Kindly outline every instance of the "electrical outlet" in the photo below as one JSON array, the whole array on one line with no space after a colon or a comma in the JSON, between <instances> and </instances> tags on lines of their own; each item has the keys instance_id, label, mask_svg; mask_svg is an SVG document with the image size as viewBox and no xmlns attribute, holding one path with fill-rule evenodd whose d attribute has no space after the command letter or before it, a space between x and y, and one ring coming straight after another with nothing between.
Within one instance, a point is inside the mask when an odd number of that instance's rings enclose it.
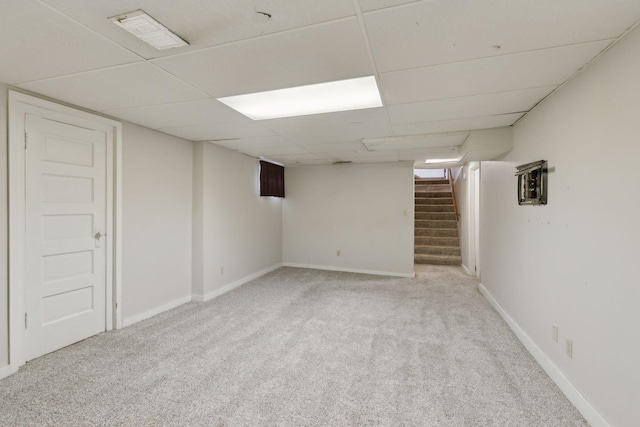
<instances>
[{"instance_id":1,"label":"electrical outlet","mask_svg":"<svg viewBox=\"0 0 640 427\"><path fill-rule=\"evenodd\" d=\"M341 255L341 251L339 250L336 251L336 256L340 257Z\"/></svg>"},{"instance_id":2,"label":"electrical outlet","mask_svg":"<svg viewBox=\"0 0 640 427\"><path fill-rule=\"evenodd\" d=\"M558 341L558 326L556 325L552 325L552 337L553 341L557 343Z\"/></svg>"},{"instance_id":3,"label":"electrical outlet","mask_svg":"<svg viewBox=\"0 0 640 427\"><path fill-rule=\"evenodd\" d=\"M573 344L571 339L566 339L566 352L568 357L572 358L573 354Z\"/></svg>"},{"instance_id":4,"label":"electrical outlet","mask_svg":"<svg viewBox=\"0 0 640 427\"><path fill-rule=\"evenodd\" d=\"M220 270L220 274L223 275L224 275L224 266L221 266Z\"/></svg>"}]
</instances>

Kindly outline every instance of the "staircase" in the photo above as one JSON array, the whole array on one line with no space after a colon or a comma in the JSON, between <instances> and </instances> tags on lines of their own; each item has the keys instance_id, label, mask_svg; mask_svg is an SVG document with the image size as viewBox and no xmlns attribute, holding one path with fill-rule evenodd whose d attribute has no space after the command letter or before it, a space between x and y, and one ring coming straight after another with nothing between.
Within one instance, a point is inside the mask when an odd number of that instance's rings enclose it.
<instances>
[{"instance_id":1,"label":"staircase","mask_svg":"<svg viewBox=\"0 0 640 427\"><path fill-rule=\"evenodd\" d=\"M415 178L415 233L414 260L415 264L461 265L461 257L457 222L451 187L448 179Z\"/></svg>"}]
</instances>

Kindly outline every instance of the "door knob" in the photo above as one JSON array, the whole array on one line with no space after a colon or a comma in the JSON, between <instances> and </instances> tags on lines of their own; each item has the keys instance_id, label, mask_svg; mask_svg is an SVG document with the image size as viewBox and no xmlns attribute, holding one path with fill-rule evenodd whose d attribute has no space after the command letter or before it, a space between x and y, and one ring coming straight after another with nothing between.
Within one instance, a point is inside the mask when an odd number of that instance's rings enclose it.
<instances>
[{"instance_id":1,"label":"door knob","mask_svg":"<svg viewBox=\"0 0 640 427\"><path fill-rule=\"evenodd\" d=\"M94 236L96 240L98 240L102 237L107 235L105 234L101 234L101 232L97 231L99 232L96 232L95 236Z\"/></svg>"}]
</instances>

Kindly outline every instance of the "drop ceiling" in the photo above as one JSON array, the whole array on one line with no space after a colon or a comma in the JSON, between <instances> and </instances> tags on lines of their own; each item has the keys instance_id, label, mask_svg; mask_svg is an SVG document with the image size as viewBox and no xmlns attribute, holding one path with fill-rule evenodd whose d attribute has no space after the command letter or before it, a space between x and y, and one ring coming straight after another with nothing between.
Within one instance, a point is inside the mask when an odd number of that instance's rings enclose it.
<instances>
[{"instance_id":1,"label":"drop ceiling","mask_svg":"<svg viewBox=\"0 0 640 427\"><path fill-rule=\"evenodd\" d=\"M289 166L350 161L357 163L411 160L420 163L431 154L444 158L451 147L464 142L464 132L509 126L610 46L640 19L640 2L636 0L296 0L99 0L7 0L0 3L0 82L190 140L211 142L256 157L265 157ZM375 75L384 104L381 108L271 120L253 121L220 103L215 98L360 77ZM140 8L190 43L187 47L157 51L116 26L107 18ZM384 150L363 143L363 139L385 141ZM497 150L487 148L484 158L502 154ZM404 140L396 137L421 135Z\"/></svg>"}]
</instances>

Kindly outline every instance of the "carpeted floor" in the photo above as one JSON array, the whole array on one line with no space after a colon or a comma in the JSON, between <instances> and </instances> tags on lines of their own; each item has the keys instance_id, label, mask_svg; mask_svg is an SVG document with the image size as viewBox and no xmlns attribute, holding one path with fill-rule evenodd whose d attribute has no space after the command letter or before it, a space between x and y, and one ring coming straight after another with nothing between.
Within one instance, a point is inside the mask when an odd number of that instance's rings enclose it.
<instances>
[{"instance_id":1,"label":"carpeted floor","mask_svg":"<svg viewBox=\"0 0 640 427\"><path fill-rule=\"evenodd\" d=\"M570 426L588 425L513 335L509 328L478 292L476 283L457 267L419 266L415 280L289 268L282 268L207 303L190 303L120 331L105 333L32 361L12 376L0 381L0 425L136 425L299 426Z\"/></svg>"}]
</instances>

